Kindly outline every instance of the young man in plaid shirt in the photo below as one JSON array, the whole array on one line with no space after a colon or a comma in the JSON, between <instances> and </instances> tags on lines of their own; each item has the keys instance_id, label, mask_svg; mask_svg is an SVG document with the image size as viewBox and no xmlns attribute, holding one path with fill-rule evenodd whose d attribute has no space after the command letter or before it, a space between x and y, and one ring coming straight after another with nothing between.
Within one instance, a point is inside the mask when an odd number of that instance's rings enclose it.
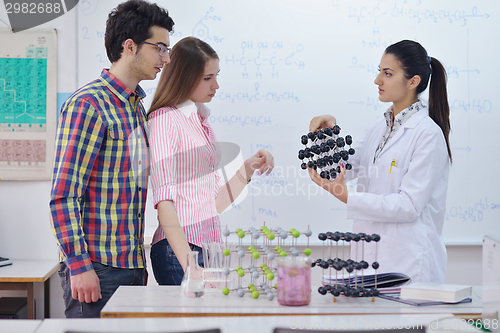
<instances>
[{"instance_id":1,"label":"young man in plaid shirt","mask_svg":"<svg viewBox=\"0 0 500 333\"><path fill-rule=\"evenodd\" d=\"M99 78L76 91L63 105L57 127L55 156L50 205L52 227L60 249L61 266L59 272L64 295L66 317L99 317L102 308L119 285L143 285L145 276L144 237L144 214L147 191L148 169L148 146L146 113L141 101L145 96L143 89L138 85L141 80L153 80L165 64L169 63L169 36L174 24L167 11L154 4L141 0L130 0L121 4L110 13L106 25L105 44L111 67L103 70Z\"/></svg>"}]
</instances>

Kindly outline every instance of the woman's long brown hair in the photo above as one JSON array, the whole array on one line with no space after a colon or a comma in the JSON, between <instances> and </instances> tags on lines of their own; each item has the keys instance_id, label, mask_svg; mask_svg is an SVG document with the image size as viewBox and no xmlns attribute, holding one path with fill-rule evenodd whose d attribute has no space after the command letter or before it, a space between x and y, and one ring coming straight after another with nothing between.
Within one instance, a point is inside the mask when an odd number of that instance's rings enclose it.
<instances>
[{"instance_id":1,"label":"woman's long brown hair","mask_svg":"<svg viewBox=\"0 0 500 333\"><path fill-rule=\"evenodd\" d=\"M186 37L175 44L170 53L171 62L166 65L162 73L151 105L148 112L148 116L153 111L163 107L176 105L187 101L198 86L200 81L203 76L206 63L211 59L218 59L218 55L209 44L195 37Z\"/></svg>"}]
</instances>

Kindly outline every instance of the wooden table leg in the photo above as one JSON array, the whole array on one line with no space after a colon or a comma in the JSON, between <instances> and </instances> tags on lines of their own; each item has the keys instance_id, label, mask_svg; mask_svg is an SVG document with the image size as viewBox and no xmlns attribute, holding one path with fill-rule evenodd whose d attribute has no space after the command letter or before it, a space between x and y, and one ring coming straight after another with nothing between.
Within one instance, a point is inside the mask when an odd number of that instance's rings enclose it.
<instances>
[{"instance_id":1,"label":"wooden table leg","mask_svg":"<svg viewBox=\"0 0 500 333\"><path fill-rule=\"evenodd\" d=\"M44 318L50 318L50 278L44 282Z\"/></svg>"},{"instance_id":2,"label":"wooden table leg","mask_svg":"<svg viewBox=\"0 0 500 333\"><path fill-rule=\"evenodd\" d=\"M28 319L35 319L35 317L34 312L35 314L34 305L34 283L26 283L27 296L28 308Z\"/></svg>"}]
</instances>

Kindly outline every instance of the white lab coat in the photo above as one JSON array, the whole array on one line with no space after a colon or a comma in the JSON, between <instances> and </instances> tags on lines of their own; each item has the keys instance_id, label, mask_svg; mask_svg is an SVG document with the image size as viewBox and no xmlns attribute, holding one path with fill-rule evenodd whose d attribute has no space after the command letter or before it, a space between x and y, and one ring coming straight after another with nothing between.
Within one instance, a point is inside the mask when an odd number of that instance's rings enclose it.
<instances>
[{"instance_id":1,"label":"white lab coat","mask_svg":"<svg viewBox=\"0 0 500 333\"><path fill-rule=\"evenodd\" d=\"M374 242L366 243L363 250L353 242L351 258L358 261L362 259L370 263L376 261L380 263L379 272L400 272L410 276L413 282L423 282L444 283L447 259L446 251L442 238L442 232L445 215L446 196L450 164L444 135L439 127L428 115L428 109L424 108L410 117L386 144L375 163L373 161L376 149L387 128L385 119L378 120L368 131L362 142L356 146L356 152L349 161L354 168L346 173L346 181L358 177L357 191L349 193L347 205L347 218L354 219L353 232L370 234L377 233L382 237L378 244Z\"/></svg>"}]
</instances>

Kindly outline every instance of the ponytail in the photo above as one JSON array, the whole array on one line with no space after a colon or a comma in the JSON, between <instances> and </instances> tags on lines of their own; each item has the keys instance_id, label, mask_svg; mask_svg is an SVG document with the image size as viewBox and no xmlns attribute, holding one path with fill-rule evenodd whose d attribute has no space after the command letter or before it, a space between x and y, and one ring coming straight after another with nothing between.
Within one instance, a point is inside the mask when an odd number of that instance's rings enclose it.
<instances>
[{"instance_id":1,"label":"ponytail","mask_svg":"<svg viewBox=\"0 0 500 333\"><path fill-rule=\"evenodd\" d=\"M445 139L450 160L452 162L452 156L449 141L449 135L451 128L449 114L450 116L449 103L448 105L446 82L446 72L442 64L437 59L430 57L431 61L430 64L432 69L429 90L429 115L439 126L443 132Z\"/></svg>"},{"instance_id":2,"label":"ponytail","mask_svg":"<svg viewBox=\"0 0 500 333\"><path fill-rule=\"evenodd\" d=\"M405 78L410 79L416 75L420 76L421 80L416 89L417 96L426 89L429 83L430 77L429 100L429 115L433 120L441 129L444 135L450 160L452 162L452 156L449 141L449 135L451 128L449 117L450 113L447 95L446 82L446 71L440 62L436 59L428 56L427 52L419 43L409 40L403 40L387 47L385 51L386 54L393 54L399 61L405 73Z\"/></svg>"}]
</instances>

